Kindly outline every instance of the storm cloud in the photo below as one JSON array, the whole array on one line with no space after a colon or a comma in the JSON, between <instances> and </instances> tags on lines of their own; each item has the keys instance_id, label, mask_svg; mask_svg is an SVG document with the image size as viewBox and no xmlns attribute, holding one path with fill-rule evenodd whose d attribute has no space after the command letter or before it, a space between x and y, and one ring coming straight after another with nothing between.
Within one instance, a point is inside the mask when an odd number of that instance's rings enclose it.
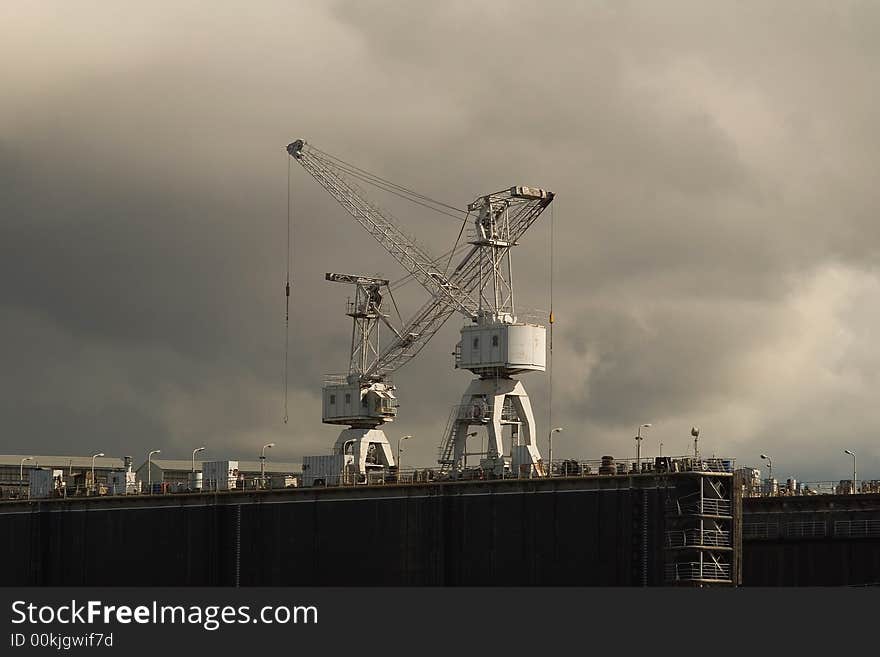
<instances>
[{"instance_id":1,"label":"storm cloud","mask_svg":"<svg viewBox=\"0 0 880 657\"><path fill-rule=\"evenodd\" d=\"M549 419L549 375L526 375L542 436L550 426L564 426L553 453L586 458L634 453L634 428L652 422L643 452L685 453L692 424L702 427L703 450L758 466L760 452L773 454L776 475L809 480L846 478L851 468L844 447L858 452L861 478L880 478L878 386L878 191L880 91L875 81L880 52L880 7L874 3L762 2L416 3L355 1L319 3L5 3L0 10L0 84L0 411L4 453L131 454L139 461L149 448L181 458L203 443L218 457L251 458L262 443L276 441L273 458L288 460L329 450L338 429L320 424L320 377L346 368L350 327L343 308L349 289L323 281L324 271L400 276L404 273L283 150L296 137L396 182L462 207L478 195L515 184L541 185L555 192L553 415ZM467 386L468 375L451 367L460 321L454 317L415 360L395 375L402 410L388 435L414 434L407 463L432 464L449 409ZM549 309L549 210L513 253L518 307ZM377 196L434 255L450 249L459 229L454 221ZM288 166L293 208L289 423L281 422ZM424 292L409 284L397 298L405 315L424 302Z\"/></svg>"}]
</instances>

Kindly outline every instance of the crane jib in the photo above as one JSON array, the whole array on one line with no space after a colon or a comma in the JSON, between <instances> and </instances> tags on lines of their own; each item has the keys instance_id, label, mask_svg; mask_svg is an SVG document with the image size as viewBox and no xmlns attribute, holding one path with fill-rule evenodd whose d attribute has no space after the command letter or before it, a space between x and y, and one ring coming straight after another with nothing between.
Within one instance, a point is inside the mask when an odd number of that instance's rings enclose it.
<instances>
[{"instance_id":1,"label":"crane jib","mask_svg":"<svg viewBox=\"0 0 880 657\"><path fill-rule=\"evenodd\" d=\"M436 260L431 257L399 228L388 213L369 201L349 176L373 184L387 191L404 190L413 197L403 197L427 208L421 199L455 210L452 206L438 202L354 166L309 145L301 138L287 145L287 151L377 242L427 290L432 297L405 326L398 338L385 348L370 369L370 373L388 374L416 355L455 311L473 321L478 317L482 308L482 282L481 254L484 248L493 249L493 258L499 262L553 200L553 192L536 187L514 186L479 198L468 206L469 212L500 208L507 212L504 238L495 237L476 243L449 275L437 270Z\"/></svg>"},{"instance_id":2,"label":"crane jib","mask_svg":"<svg viewBox=\"0 0 880 657\"><path fill-rule=\"evenodd\" d=\"M288 145L288 151L367 231L415 278L435 297L444 297L454 304L461 313L468 316L476 311L477 305L470 296L446 284L445 279L435 271L434 260L400 230L387 214L365 199L363 193L344 177L329 160L308 149L304 140L298 140Z\"/></svg>"}]
</instances>

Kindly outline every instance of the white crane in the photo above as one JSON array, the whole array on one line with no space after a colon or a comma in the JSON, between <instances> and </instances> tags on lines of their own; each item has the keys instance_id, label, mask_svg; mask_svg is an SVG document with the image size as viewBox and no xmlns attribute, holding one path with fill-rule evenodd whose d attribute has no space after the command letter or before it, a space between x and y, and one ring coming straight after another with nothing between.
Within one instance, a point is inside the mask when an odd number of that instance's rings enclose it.
<instances>
[{"instance_id":1,"label":"white crane","mask_svg":"<svg viewBox=\"0 0 880 657\"><path fill-rule=\"evenodd\" d=\"M515 313L510 250L553 200L554 193L534 187L516 186L478 198L468 206L467 216L474 214L468 249L452 272L442 266L400 230L388 212L369 202L352 179L359 179L396 193L404 189L408 198L420 204L432 201L297 140L288 145L287 152L353 216L429 294L430 298L400 330L394 328L381 311L380 287L388 285L386 280L344 275L328 275L328 279L356 284L355 319L349 375L342 379L324 382L324 422L349 425L336 442L335 454L349 455L363 464L369 453L378 464L393 465L393 454L380 425L393 420L397 409L389 376L415 356L453 313L458 312L469 322L460 330L462 338L455 352L455 366L476 373L448 426L440 458L441 470L455 474L462 466L469 426L486 426L490 441L482 465L498 474L510 466L526 465L541 471L533 414L525 388L511 375L545 369L545 327L518 321ZM396 334L384 348L380 348L376 331L381 320ZM502 426L512 425L511 463L504 457Z\"/></svg>"},{"instance_id":2,"label":"white crane","mask_svg":"<svg viewBox=\"0 0 880 657\"><path fill-rule=\"evenodd\" d=\"M365 475L369 470L394 466L393 453L384 433L379 427L386 422L391 422L396 415L398 405L393 393L394 387L386 378L367 375L368 370L380 355L379 326L381 322L388 326L399 339L400 333L388 320L382 309L383 295L380 288L388 288L389 280L365 276L334 273L326 273L325 278L329 281L353 284L355 288L354 300L349 301L346 314L353 319L349 369L346 376L328 375L323 384L323 423L348 425L349 429L342 431L334 446L334 455L344 457L324 465L323 470L338 470L344 464ZM310 467L320 467L321 459L311 459ZM310 473L310 479L314 480L314 473Z\"/></svg>"}]
</instances>

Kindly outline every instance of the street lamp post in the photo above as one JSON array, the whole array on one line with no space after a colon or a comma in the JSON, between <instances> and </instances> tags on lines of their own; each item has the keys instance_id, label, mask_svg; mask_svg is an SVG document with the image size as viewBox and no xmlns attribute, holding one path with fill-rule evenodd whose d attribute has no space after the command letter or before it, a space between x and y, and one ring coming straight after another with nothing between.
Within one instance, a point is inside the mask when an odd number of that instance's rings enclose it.
<instances>
[{"instance_id":1,"label":"street lamp post","mask_svg":"<svg viewBox=\"0 0 880 657\"><path fill-rule=\"evenodd\" d=\"M23 490L23 466L26 461L32 461L34 457L25 457L21 459L20 468L19 494L19 498L23 497L22 496Z\"/></svg>"},{"instance_id":2,"label":"street lamp post","mask_svg":"<svg viewBox=\"0 0 880 657\"><path fill-rule=\"evenodd\" d=\"M397 467L397 479L400 483L402 468L402 462L401 458L402 450L401 445L402 441L409 439L413 437L412 435L406 435L399 438L398 441Z\"/></svg>"},{"instance_id":3,"label":"street lamp post","mask_svg":"<svg viewBox=\"0 0 880 657\"><path fill-rule=\"evenodd\" d=\"M843 451L853 457L853 476L852 491L854 495L857 491L857 478L856 459L856 455L852 450L846 449Z\"/></svg>"},{"instance_id":4,"label":"street lamp post","mask_svg":"<svg viewBox=\"0 0 880 657\"><path fill-rule=\"evenodd\" d=\"M102 451L101 453L97 453L92 456L91 473L91 478L93 490L97 491L96 479L95 474L95 459L98 457L104 457L104 453Z\"/></svg>"},{"instance_id":5,"label":"street lamp post","mask_svg":"<svg viewBox=\"0 0 880 657\"><path fill-rule=\"evenodd\" d=\"M659 456L662 457L663 442L661 441L659 444Z\"/></svg>"},{"instance_id":6,"label":"street lamp post","mask_svg":"<svg viewBox=\"0 0 880 657\"><path fill-rule=\"evenodd\" d=\"M641 435L641 428L649 428L653 425L650 423L646 423L639 426L635 439L637 442L637 466L636 471L637 473L641 471L640 458L640 445L643 438Z\"/></svg>"},{"instance_id":7,"label":"street lamp post","mask_svg":"<svg viewBox=\"0 0 880 657\"><path fill-rule=\"evenodd\" d=\"M765 454L761 454L760 458L768 461L768 495L772 495L772 458Z\"/></svg>"},{"instance_id":8,"label":"street lamp post","mask_svg":"<svg viewBox=\"0 0 880 657\"><path fill-rule=\"evenodd\" d=\"M206 449L205 445L200 447L196 448L192 451L192 467L190 479L190 489L193 491L197 490L196 488L197 480L195 466L195 457L196 453L200 452Z\"/></svg>"},{"instance_id":9,"label":"street lamp post","mask_svg":"<svg viewBox=\"0 0 880 657\"><path fill-rule=\"evenodd\" d=\"M552 444L553 434L564 431L562 427L556 427L549 432L548 437L549 446L548 461L548 476L552 477L553 467L553 453Z\"/></svg>"},{"instance_id":10,"label":"street lamp post","mask_svg":"<svg viewBox=\"0 0 880 657\"><path fill-rule=\"evenodd\" d=\"M204 446L196 448L192 452L192 471L193 475L196 472L195 467L195 457L196 453L200 452L205 450L207 448Z\"/></svg>"},{"instance_id":11,"label":"street lamp post","mask_svg":"<svg viewBox=\"0 0 880 657\"><path fill-rule=\"evenodd\" d=\"M161 453L161 450L153 450L148 453L148 494L152 495L152 459L152 455L155 454Z\"/></svg>"},{"instance_id":12,"label":"street lamp post","mask_svg":"<svg viewBox=\"0 0 880 657\"><path fill-rule=\"evenodd\" d=\"M275 446L274 442L266 444L262 447L261 452L260 460L261 464L261 488L265 488L265 451L267 448L271 448Z\"/></svg>"}]
</instances>

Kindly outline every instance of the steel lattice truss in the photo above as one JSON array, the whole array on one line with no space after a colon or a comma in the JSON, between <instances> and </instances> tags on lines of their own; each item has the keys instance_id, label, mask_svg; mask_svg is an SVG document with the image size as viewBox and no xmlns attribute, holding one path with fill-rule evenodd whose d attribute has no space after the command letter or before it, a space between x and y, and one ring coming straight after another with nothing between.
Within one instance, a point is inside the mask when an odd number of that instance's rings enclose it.
<instances>
[{"instance_id":1,"label":"steel lattice truss","mask_svg":"<svg viewBox=\"0 0 880 657\"><path fill-rule=\"evenodd\" d=\"M533 224L553 200L553 193L526 187L515 187L479 198L468 207L469 211L483 211L486 216L504 214L503 235L477 235L471 247L450 274L440 269L436 261L399 228L390 213L370 202L349 174L351 167L300 139L286 147L289 153L429 293L430 298L412 318L406 322L396 337L363 369L362 380L381 380L413 359L456 311L475 323L487 309L497 313L499 302L503 307L512 302L510 282L503 279L500 264L517 241ZM487 285L494 285L498 291L506 285L508 289L500 295L494 288L492 301L485 296Z\"/></svg>"}]
</instances>

